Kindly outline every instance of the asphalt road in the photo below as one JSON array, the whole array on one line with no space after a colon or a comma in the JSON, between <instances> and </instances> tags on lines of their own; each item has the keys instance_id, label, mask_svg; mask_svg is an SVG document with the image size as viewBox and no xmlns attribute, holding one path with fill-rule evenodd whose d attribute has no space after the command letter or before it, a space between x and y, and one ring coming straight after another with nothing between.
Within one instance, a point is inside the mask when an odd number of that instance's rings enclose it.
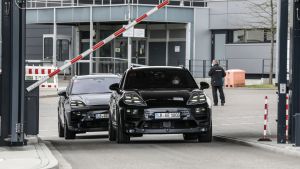
<instances>
[{"instance_id":1,"label":"asphalt road","mask_svg":"<svg viewBox=\"0 0 300 169\"><path fill-rule=\"evenodd\" d=\"M176 135L168 136L148 136L141 139L135 140L130 144L119 145L108 141L105 135L93 137L89 136L81 137L73 141L67 141L60 139L51 141L52 143L72 167L74 169L159 169L193 169L197 168L218 169L249 169L253 168L258 169L294 169L299 168L300 163L298 158L280 155L254 148L227 143L217 142L202 144L204 143L186 142L182 141L181 136Z\"/></svg>"},{"instance_id":2,"label":"asphalt road","mask_svg":"<svg viewBox=\"0 0 300 169\"><path fill-rule=\"evenodd\" d=\"M77 136L76 140L67 141L57 137L57 111L56 113L57 98L45 98L40 100L40 137L44 140L50 141L57 151L59 155L55 154L62 165L60 168L66 168L63 166L70 166L74 169L154 169L187 169L192 168L221 169L246 169L250 168L261 169L294 169L299 168L300 162L298 158L275 153L251 147L228 143L220 142L204 143L188 142L184 142L181 135L148 135L141 138L134 138L132 143L120 145L108 141L107 137L107 133L103 132ZM227 102L225 107L214 107L213 124L214 122L214 134L244 137L251 137L255 136L259 137L262 132L264 95L270 96L270 121L274 121L276 117L276 96L272 90L239 90L226 90ZM274 122L270 125L274 127ZM69 163L65 165L63 163Z\"/></svg>"}]
</instances>

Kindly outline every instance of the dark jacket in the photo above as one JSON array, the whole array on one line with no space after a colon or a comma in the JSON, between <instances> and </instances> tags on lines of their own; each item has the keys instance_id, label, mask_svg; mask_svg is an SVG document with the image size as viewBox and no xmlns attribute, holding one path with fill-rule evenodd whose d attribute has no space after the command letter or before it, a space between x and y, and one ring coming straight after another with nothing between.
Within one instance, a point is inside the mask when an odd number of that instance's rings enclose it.
<instances>
[{"instance_id":1,"label":"dark jacket","mask_svg":"<svg viewBox=\"0 0 300 169\"><path fill-rule=\"evenodd\" d=\"M226 74L223 68L217 64L216 64L210 69L209 74L210 78L211 76L211 85L214 86L223 86L223 79L226 75Z\"/></svg>"}]
</instances>

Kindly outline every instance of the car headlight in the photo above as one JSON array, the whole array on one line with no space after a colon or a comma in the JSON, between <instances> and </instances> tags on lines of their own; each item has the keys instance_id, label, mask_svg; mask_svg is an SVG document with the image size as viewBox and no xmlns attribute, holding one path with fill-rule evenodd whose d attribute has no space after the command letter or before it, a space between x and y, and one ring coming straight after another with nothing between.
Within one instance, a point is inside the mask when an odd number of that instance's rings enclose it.
<instances>
[{"instance_id":1,"label":"car headlight","mask_svg":"<svg viewBox=\"0 0 300 169\"><path fill-rule=\"evenodd\" d=\"M84 107L85 105L82 101L76 100L72 100L70 104L71 107Z\"/></svg>"},{"instance_id":2,"label":"car headlight","mask_svg":"<svg viewBox=\"0 0 300 169\"><path fill-rule=\"evenodd\" d=\"M142 106L146 106L146 103L145 102L137 93L133 92L131 93L124 93L123 100L123 102L127 105Z\"/></svg>"},{"instance_id":3,"label":"car headlight","mask_svg":"<svg viewBox=\"0 0 300 169\"><path fill-rule=\"evenodd\" d=\"M206 103L206 96L201 92L194 92L196 93L192 93L192 94L187 102L187 105L193 105L202 104Z\"/></svg>"}]
</instances>

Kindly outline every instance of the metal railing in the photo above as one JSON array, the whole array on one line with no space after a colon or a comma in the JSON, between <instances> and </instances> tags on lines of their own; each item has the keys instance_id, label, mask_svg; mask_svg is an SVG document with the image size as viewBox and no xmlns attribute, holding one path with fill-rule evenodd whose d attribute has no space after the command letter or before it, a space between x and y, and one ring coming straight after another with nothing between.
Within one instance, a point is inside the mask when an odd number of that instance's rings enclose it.
<instances>
[{"instance_id":1,"label":"metal railing","mask_svg":"<svg viewBox=\"0 0 300 169\"><path fill-rule=\"evenodd\" d=\"M106 5L118 5L127 4L129 3L133 5L137 5L141 4L148 5L156 5L162 2L164 0L28 0L25 7L30 8L59 7L69 7L93 5L98 5L102 6ZM169 5L174 6L197 7L206 7L207 5L207 0L171 0Z\"/></svg>"},{"instance_id":2,"label":"metal railing","mask_svg":"<svg viewBox=\"0 0 300 169\"><path fill-rule=\"evenodd\" d=\"M46 65L51 65L54 63L52 61L48 60L26 60L25 62L27 66L46 66L44 65L48 66Z\"/></svg>"},{"instance_id":3,"label":"metal railing","mask_svg":"<svg viewBox=\"0 0 300 169\"><path fill-rule=\"evenodd\" d=\"M211 67L211 60L203 60L198 59L194 60L187 60L187 63L188 61L190 66L189 69L195 78L205 78L209 77L208 74L209 71ZM226 70L228 69L228 60L218 60L219 64Z\"/></svg>"}]
</instances>

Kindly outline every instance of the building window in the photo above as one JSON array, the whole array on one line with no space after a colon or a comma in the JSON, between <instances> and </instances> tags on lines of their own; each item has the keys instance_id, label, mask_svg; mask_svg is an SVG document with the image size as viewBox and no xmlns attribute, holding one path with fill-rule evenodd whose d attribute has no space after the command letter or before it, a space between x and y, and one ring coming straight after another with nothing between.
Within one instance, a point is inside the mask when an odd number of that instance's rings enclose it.
<instances>
[{"instance_id":1,"label":"building window","mask_svg":"<svg viewBox=\"0 0 300 169\"><path fill-rule=\"evenodd\" d=\"M69 42L70 44L69 40L64 39L60 39L58 40L57 41L57 61L62 61L69 60Z\"/></svg>"},{"instance_id":2,"label":"building window","mask_svg":"<svg viewBox=\"0 0 300 169\"><path fill-rule=\"evenodd\" d=\"M233 43L245 43L245 30L235 30L237 31L233 31Z\"/></svg>"},{"instance_id":3,"label":"building window","mask_svg":"<svg viewBox=\"0 0 300 169\"><path fill-rule=\"evenodd\" d=\"M271 34L270 30L266 29L252 29L248 30L234 30L229 32L228 35L228 36L232 36L227 39L229 39L228 43L269 43L271 40Z\"/></svg>"},{"instance_id":4,"label":"building window","mask_svg":"<svg viewBox=\"0 0 300 169\"><path fill-rule=\"evenodd\" d=\"M52 62L53 56L53 38L51 37L47 37L49 38L44 38L44 60L51 60Z\"/></svg>"},{"instance_id":5,"label":"building window","mask_svg":"<svg viewBox=\"0 0 300 169\"><path fill-rule=\"evenodd\" d=\"M272 36L271 30L265 30L265 35L264 33L265 37L265 41L267 42L271 42ZM275 33L274 38L275 43L276 41L276 37L277 37Z\"/></svg>"},{"instance_id":6,"label":"building window","mask_svg":"<svg viewBox=\"0 0 300 169\"><path fill-rule=\"evenodd\" d=\"M249 43L260 43L264 42L264 30L247 30L246 33L246 42Z\"/></svg>"}]
</instances>

